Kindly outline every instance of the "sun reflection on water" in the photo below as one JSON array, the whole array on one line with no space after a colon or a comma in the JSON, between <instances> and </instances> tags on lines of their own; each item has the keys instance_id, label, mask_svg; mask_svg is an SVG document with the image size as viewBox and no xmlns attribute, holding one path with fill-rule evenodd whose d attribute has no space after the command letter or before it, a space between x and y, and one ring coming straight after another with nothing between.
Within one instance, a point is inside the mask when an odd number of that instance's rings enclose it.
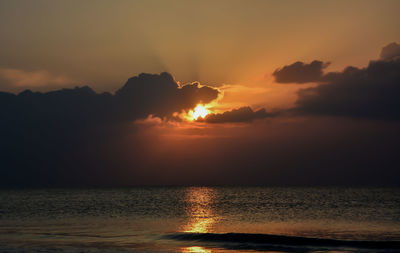
<instances>
[{"instance_id":1,"label":"sun reflection on water","mask_svg":"<svg viewBox=\"0 0 400 253\"><path fill-rule=\"evenodd\" d=\"M212 206L215 200L215 192L213 189L205 187L194 187L190 188L186 191L186 197L187 207L186 211L189 218L187 222L182 229L184 232L201 233L205 233L212 232L212 227L218 219L218 215L213 212Z\"/></svg>"},{"instance_id":2,"label":"sun reflection on water","mask_svg":"<svg viewBox=\"0 0 400 253\"><path fill-rule=\"evenodd\" d=\"M212 228L214 224L218 219L218 215L214 212L212 207L215 201L215 197L216 193L212 188L202 187L193 187L186 190L185 197L187 205L186 212L188 217L188 221L184 225L182 228L182 232L200 233L204 233L213 232ZM193 246L189 247L182 248L182 252L187 253L211 253L212 251L203 247Z\"/></svg>"},{"instance_id":3,"label":"sun reflection on water","mask_svg":"<svg viewBox=\"0 0 400 253\"><path fill-rule=\"evenodd\" d=\"M209 249L204 248L202 247L195 246L191 247L187 247L182 249L182 252L185 253L209 253L213 252Z\"/></svg>"}]
</instances>

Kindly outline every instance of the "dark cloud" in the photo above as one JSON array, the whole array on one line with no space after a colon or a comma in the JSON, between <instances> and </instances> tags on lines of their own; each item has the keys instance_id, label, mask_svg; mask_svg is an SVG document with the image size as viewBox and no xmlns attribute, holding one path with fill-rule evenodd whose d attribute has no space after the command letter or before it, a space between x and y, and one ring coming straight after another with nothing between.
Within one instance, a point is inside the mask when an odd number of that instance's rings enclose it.
<instances>
[{"instance_id":1,"label":"dark cloud","mask_svg":"<svg viewBox=\"0 0 400 253\"><path fill-rule=\"evenodd\" d=\"M295 110L302 113L311 114L345 116L351 117L388 120L400 120L400 101L399 97L400 91L400 59L389 61L371 61L366 68L347 67L343 72L329 73L324 76L326 82L315 87L300 90Z\"/></svg>"},{"instance_id":2,"label":"dark cloud","mask_svg":"<svg viewBox=\"0 0 400 253\"><path fill-rule=\"evenodd\" d=\"M144 118L151 114L155 116L163 117L167 117L176 112L189 109L194 107L199 103L208 103L217 98L219 93L219 90L206 86L201 86L197 83L180 86L169 73L164 72L159 75L155 74L143 74L130 78L122 88L116 91L115 95L108 93L98 94L87 86L81 88L77 87L73 89L63 89L44 93L27 90L16 95L11 93L0 92L0 110L1 120L6 123L1 126L14 124L17 120L30 121L24 123L37 122L45 124L52 122L59 124L64 123L69 125L90 126L101 123L112 123L126 120L131 121L140 118Z\"/></svg>"},{"instance_id":3,"label":"dark cloud","mask_svg":"<svg viewBox=\"0 0 400 253\"><path fill-rule=\"evenodd\" d=\"M44 93L27 90L16 95L11 93L0 92L0 185L16 185L31 186L89 184L118 175L119 168L127 165L119 154L124 148L122 139L127 135L132 134L132 121L143 118L151 114L161 117L169 117L173 112L192 108L198 103L207 103L217 98L219 92L215 89L197 84L190 84L181 87L168 72L159 75L141 74L128 80L126 84L114 94L106 93L99 94L88 87L69 89L63 89ZM134 153L129 156L140 158L140 151L130 150Z\"/></svg>"},{"instance_id":4,"label":"dark cloud","mask_svg":"<svg viewBox=\"0 0 400 253\"><path fill-rule=\"evenodd\" d=\"M300 84L310 82L315 82L320 81L323 75L323 69L327 67L330 63L324 63L321 61L315 60L309 64L298 61L290 65L287 65L281 68L274 71L273 75L278 83L298 83Z\"/></svg>"},{"instance_id":5,"label":"dark cloud","mask_svg":"<svg viewBox=\"0 0 400 253\"><path fill-rule=\"evenodd\" d=\"M173 113L188 109L195 107L199 103L208 103L217 98L219 93L218 90L207 86L202 86L197 83L188 84L180 87L169 73L164 72L159 75L147 74L143 74L130 78L124 86L115 93L115 103L118 107L117 112L128 119L139 117L144 118L150 114L161 117L168 117Z\"/></svg>"},{"instance_id":6,"label":"dark cloud","mask_svg":"<svg viewBox=\"0 0 400 253\"><path fill-rule=\"evenodd\" d=\"M366 68L359 68L350 66L346 68L341 72L331 72L323 74L322 69L328 65L320 61L314 61L309 64L298 62L277 70L273 74L278 82L283 82L302 83L312 81L320 83L315 87L301 89L298 93L298 98L296 102L296 107L292 110L288 110L296 113L320 115L341 116L360 118L387 120L400 120L400 100L398 96L400 93L400 45L396 43L390 43L381 50L380 60L371 61Z\"/></svg>"},{"instance_id":7,"label":"dark cloud","mask_svg":"<svg viewBox=\"0 0 400 253\"><path fill-rule=\"evenodd\" d=\"M394 42L393 42L384 47L383 48L381 52L380 57L383 60L390 60L399 59L400 57L400 45Z\"/></svg>"},{"instance_id":8,"label":"dark cloud","mask_svg":"<svg viewBox=\"0 0 400 253\"><path fill-rule=\"evenodd\" d=\"M240 107L242 108L235 109L218 114L209 114L203 119L204 118L200 118L196 121L202 122L213 123L218 123L239 122L250 122L256 119L266 118L267 117L272 115L268 114L264 108L254 111L249 107Z\"/></svg>"}]
</instances>

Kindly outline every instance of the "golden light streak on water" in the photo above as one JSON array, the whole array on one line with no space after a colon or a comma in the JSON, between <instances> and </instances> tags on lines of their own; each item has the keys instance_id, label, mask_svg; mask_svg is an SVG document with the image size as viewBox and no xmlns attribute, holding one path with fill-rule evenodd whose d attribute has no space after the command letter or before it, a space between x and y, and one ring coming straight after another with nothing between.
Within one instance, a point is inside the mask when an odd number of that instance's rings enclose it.
<instances>
[{"instance_id":1,"label":"golden light streak on water","mask_svg":"<svg viewBox=\"0 0 400 253\"><path fill-rule=\"evenodd\" d=\"M189 218L186 224L184 225L182 230L185 232L200 233L204 233L213 232L212 227L218 219L217 214L213 211L212 206L215 200L215 194L216 194L212 188L202 187L195 187L189 188L186 192L186 198L188 205L186 211Z\"/></svg>"}]
</instances>

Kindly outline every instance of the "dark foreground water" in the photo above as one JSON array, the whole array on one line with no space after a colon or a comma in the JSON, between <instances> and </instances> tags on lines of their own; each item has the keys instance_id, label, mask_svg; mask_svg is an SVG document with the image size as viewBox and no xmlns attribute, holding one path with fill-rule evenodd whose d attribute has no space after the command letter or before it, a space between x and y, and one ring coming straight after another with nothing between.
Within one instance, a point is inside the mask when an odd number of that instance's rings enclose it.
<instances>
[{"instance_id":1,"label":"dark foreground water","mask_svg":"<svg viewBox=\"0 0 400 253\"><path fill-rule=\"evenodd\" d=\"M400 252L400 189L320 188L213 187L161 187L145 188L106 189L92 189L26 190L0 191L0 252L252 252L256 251L283 252Z\"/></svg>"}]
</instances>

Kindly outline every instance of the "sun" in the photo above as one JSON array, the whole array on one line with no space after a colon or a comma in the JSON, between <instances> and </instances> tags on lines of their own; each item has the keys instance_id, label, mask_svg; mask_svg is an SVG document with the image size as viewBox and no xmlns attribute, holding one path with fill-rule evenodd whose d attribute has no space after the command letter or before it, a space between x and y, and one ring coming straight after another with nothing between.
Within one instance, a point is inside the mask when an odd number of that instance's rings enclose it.
<instances>
[{"instance_id":1,"label":"sun","mask_svg":"<svg viewBox=\"0 0 400 253\"><path fill-rule=\"evenodd\" d=\"M204 117L210 113L210 112L204 105L198 104L194 109L189 112L189 114L193 120L197 120L200 117L204 118Z\"/></svg>"}]
</instances>

